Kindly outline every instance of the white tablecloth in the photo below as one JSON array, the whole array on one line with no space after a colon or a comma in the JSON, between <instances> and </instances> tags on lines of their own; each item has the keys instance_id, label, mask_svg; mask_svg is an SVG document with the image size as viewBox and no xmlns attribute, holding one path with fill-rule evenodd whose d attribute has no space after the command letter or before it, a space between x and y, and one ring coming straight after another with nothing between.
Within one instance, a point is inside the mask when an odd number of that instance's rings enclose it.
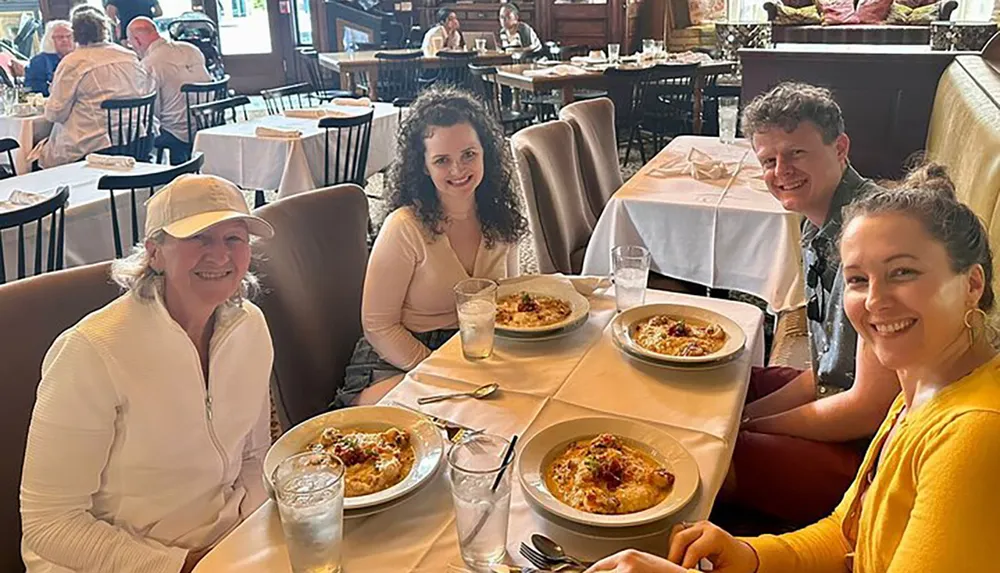
<instances>
[{"instance_id":1,"label":"white tablecloth","mask_svg":"<svg viewBox=\"0 0 1000 573\"><path fill-rule=\"evenodd\" d=\"M27 160L27 156L37 142L51 133L52 124L41 116L20 117L6 116L0 116L0 138L10 137L18 141L20 148L13 152L16 170L18 174L28 174L32 168ZM0 163L8 164L5 152L0 157Z\"/></svg>"},{"instance_id":2,"label":"white tablecloth","mask_svg":"<svg viewBox=\"0 0 1000 573\"><path fill-rule=\"evenodd\" d=\"M70 189L69 201L65 215L65 265L69 267L112 259L115 255L110 214L109 192L97 190L98 179L105 174L143 174L168 169L167 165L139 163L129 171L101 169L90 167L81 161L19 176L0 181L0 200L6 200L14 189L52 196L61 185L68 185ZM2 231L2 241L8 280L16 278L16 258L17 232L15 228ZM124 243L129 243L131 236L129 191L118 191L116 195L116 205ZM36 223L26 225L25 239L27 246L28 257L27 270L32 271ZM140 203L139 208L140 235L146 212ZM43 236L43 245L47 245L48 235Z\"/></svg>"},{"instance_id":3,"label":"white tablecloth","mask_svg":"<svg viewBox=\"0 0 1000 573\"><path fill-rule=\"evenodd\" d=\"M475 364L462 358L459 337L455 337L418 366L385 398L414 406L418 397L448 390L469 390L482 383L498 381L504 391L496 398L482 401L456 400L421 407L425 410L454 421L502 435L520 434L522 445L538 430L568 419L597 415L634 418L661 428L680 441L694 455L700 471L701 487L695 499L673 519L706 519L728 469L752 365L760 365L763 357L762 314L756 307L736 302L649 291L648 302L680 302L712 308L734 319L748 333L748 352L726 368L698 373L679 372L640 364L621 355L613 346L608 326L614 315L614 298L605 294L591 297L592 311L588 324L566 338L536 343L498 340L493 357ZM418 496L397 507L374 516L346 521L344 572L348 573L403 572L443 573L452 565L461 565L452 503L445 472L439 472ZM268 502L206 556L196 569L196 573L253 572L286 573L290 568L274 503ZM514 475L507 551L514 561L525 565L516 548L534 532L543 532L584 558L596 558L627 547L637 547L663 554L667 546L666 532L626 541L588 538L546 519L529 506Z\"/></svg>"},{"instance_id":4,"label":"white tablecloth","mask_svg":"<svg viewBox=\"0 0 1000 573\"><path fill-rule=\"evenodd\" d=\"M615 193L602 213L587 248L582 274L605 275L610 273L610 250L616 245L642 245L650 250L653 269L662 274L715 288L738 290L760 296L775 312L796 308L805 303L800 246L800 216L785 210L766 190L761 180L751 177L760 174L760 167L752 150L746 157L744 169L726 194L721 196L729 178L714 180L696 180L688 176L658 177L653 174L668 156L686 155L692 146L718 159L737 163L750 146L744 139L728 147L713 137L681 136L672 140L669 145Z\"/></svg>"},{"instance_id":5,"label":"white tablecloth","mask_svg":"<svg viewBox=\"0 0 1000 573\"><path fill-rule=\"evenodd\" d=\"M318 127L318 120L285 117L281 115L274 115L199 131L195 138L194 149L205 153L204 173L221 176L246 189L275 189L281 198L324 186L324 131ZM387 167L394 156L396 134L399 123L399 110L388 103L376 103L372 125L366 177ZM295 139L267 138L255 136L257 126L301 131L302 137ZM325 106L350 113L357 112L358 107L342 106ZM330 146L335 151L335 143Z\"/></svg>"}]
</instances>

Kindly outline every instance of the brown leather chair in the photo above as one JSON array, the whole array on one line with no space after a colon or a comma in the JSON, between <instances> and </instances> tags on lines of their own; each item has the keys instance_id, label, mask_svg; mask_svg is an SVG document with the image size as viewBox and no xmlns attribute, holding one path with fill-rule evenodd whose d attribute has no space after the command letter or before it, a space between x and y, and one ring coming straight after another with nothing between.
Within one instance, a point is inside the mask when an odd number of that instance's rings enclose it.
<instances>
[{"instance_id":1,"label":"brown leather chair","mask_svg":"<svg viewBox=\"0 0 1000 573\"><path fill-rule=\"evenodd\" d=\"M596 221L587 200L573 130L567 122L558 120L526 128L513 135L511 141L519 181L525 196L529 223L532 232L540 273L581 273L585 251Z\"/></svg>"},{"instance_id":2,"label":"brown leather chair","mask_svg":"<svg viewBox=\"0 0 1000 573\"><path fill-rule=\"evenodd\" d=\"M619 164L615 126L615 110L613 102L608 98L600 98L592 100L572 103L559 110L559 118L569 124L574 132L587 199L594 217L599 219L610 197L624 184Z\"/></svg>"},{"instance_id":3,"label":"brown leather chair","mask_svg":"<svg viewBox=\"0 0 1000 573\"><path fill-rule=\"evenodd\" d=\"M0 571L24 571L20 555L21 522L19 512L19 491L26 440L44 356L57 336L91 312L107 304L119 295L120 289L109 280L110 263L105 262L41 275L16 281L0 286L0 337L3 398L0 402L0 434L4 469L0 474L0 529L3 533L0 548Z\"/></svg>"},{"instance_id":4,"label":"brown leather chair","mask_svg":"<svg viewBox=\"0 0 1000 573\"><path fill-rule=\"evenodd\" d=\"M256 214L271 223L275 230L274 238L256 242L254 248L258 261L256 266L264 291L257 301L265 314L273 340L275 355L272 377L272 395L282 427L287 428L328 409L343 378L355 344L362 334L360 310L368 252L366 246L368 207L363 190L355 184L342 184L288 197L255 210Z\"/></svg>"}]
</instances>

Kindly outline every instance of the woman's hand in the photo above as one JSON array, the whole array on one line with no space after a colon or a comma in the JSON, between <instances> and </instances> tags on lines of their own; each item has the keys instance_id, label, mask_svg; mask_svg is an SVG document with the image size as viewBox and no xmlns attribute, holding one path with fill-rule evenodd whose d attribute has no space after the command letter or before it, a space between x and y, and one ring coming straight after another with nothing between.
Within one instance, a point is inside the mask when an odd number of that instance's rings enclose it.
<instances>
[{"instance_id":1,"label":"woman's hand","mask_svg":"<svg viewBox=\"0 0 1000 573\"><path fill-rule=\"evenodd\" d=\"M606 572L623 573L686 573L686 570L660 557L630 549L618 553L599 561L584 573Z\"/></svg>"},{"instance_id":2,"label":"woman's hand","mask_svg":"<svg viewBox=\"0 0 1000 573\"><path fill-rule=\"evenodd\" d=\"M693 568L703 559L708 559L714 566L713 570L719 573L755 573L758 567L758 558L753 549L747 544L738 540L720 528L706 521L702 521L693 525L679 524L673 528L670 550L668 556L669 560L686 568Z\"/></svg>"}]
</instances>

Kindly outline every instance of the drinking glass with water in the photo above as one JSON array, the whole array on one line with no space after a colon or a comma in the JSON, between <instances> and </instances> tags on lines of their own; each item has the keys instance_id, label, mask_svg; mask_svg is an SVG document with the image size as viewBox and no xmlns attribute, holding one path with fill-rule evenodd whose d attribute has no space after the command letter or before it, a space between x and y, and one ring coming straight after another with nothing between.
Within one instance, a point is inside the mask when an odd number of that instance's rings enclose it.
<instances>
[{"instance_id":1,"label":"drinking glass with water","mask_svg":"<svg viewBox=\"0 0 1000 573\"><path fill-rule=\"evenodd\" d=\"M608 62L612 64L617 64L620 60L620 44L616 43L608 43L607 50Z\"/></svg>"},{"instance_id":2,"label":"drinking glass with water","mask_svg":"<svg viewBox=\"0 0 1000 573\"><path fill-rule=\"evenodd\" d=\"M484 38L475 38L474 43L476 52L481 53L485 53L487 50L487 40Z\"/></svg>"},{"instance_id":3,"label":"drinking glass with water","mask_svg":"<svg viewBox=\"0 0 1000 573\"><path fill-rule=\"evenodd\" d=\"M475 360L488 358L492 354L494 343L497 283L488 279L471 278L461 281L454 287L462 348L465 359Z\"/></svg>"},{"instance_id":4,"label":"drinking glass with water","mask_svg":"<svg viewBox=\"0 0 1000 573\"><path fill-rule=\"evenodd\" d=\"M650 255L647 248L640 246L617 246L612 249L612 269L615 288L617 310L621 312L643 304L644 300L650 264Z\"/></svg>"},{"instance_id":5,"label":"drinking glass with water","mask_svg":"<svg viewBox=\"0 0 1000 573\"><path fill-rule=\"evenodd\" d=\"M480 434L451 447L448 454L448 475L451 486L456 516L456 525L462 558L469 567L478 570L488 570L491 565L500 563L505 559L511 490L511 472L503 470L513 462L513 456L505 457L510 442L502 437L489 434Z\"/></svg>"},{"instance_id":6,"label":"drinking glass with water","mask_svg":"<svg viewBox=\"0 0 1000 573\"><path fill-rule=\"evenodd\" d=\"M345 467L339 458L319 453L303 453L291 457L280 463L272 474L273 487L293 573L340 573L342 569L342 547Z\"/></svg>"},{"instance_id":7,"label":"drinking glass with water","mask_svg":"<svg viewBox=\"0 0 1000 573\"><path fill-rule=\"evenodd\" d=\"M729 145L735 143L736 134L739 109L739 98L734 96L718 97L718 114L720 141L724 144Z\"/></svg>"}]
</instances>

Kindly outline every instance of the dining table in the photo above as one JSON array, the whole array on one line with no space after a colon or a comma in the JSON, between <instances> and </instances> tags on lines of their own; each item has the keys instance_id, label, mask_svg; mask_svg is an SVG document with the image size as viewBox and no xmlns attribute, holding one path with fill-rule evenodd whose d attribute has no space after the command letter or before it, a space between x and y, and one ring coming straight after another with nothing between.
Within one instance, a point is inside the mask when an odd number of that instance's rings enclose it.
<instances>
[{"instance_id":1,"label":"dining table","mask_svg":"<svg viewBox=\"0 0 1000 573\"><path fill-rule=\"evenodd\" d=\"M69 186L69 196L65 214L65 266L70 267L114 259L115 253L111 217L111 191L97 189L98 181L103 175L141 175L170 169L169 165L137 163L131 169L110 169L90 166L84 161L80 161L0 180L0 202L6 201L15 190L39 195L41 199L51 197L63 186ZM17 229L8 229L1 232L7 277L16 277L16 261ZM123 236L130 236L130 211L129 190L115 191L115 207L122 225ZM25 241L28 260L33 260L36 224L25 225ZM144 210L140 209L138 225L144 225ZM47 218L43 229L47 230L51 218ZM43 245L49 239L43 236Z\"/></svg>"},{"instance_id":2,"label":"dining table","mask_svg":"<svg viewBox=\"0 0 1000 573\"><path fill-rule=\"evenodd\" d=\"M736 290L759 296L776 313L805 305L804 281L800 244L802 216L785 210L767 190L760 165L747 140L738 138L734 144L723 144L718 138L703 136L680 136L675 138L613 194L599 217L587 248L582 268L584 274L607 275L611 273L611 248L620 245L640 245L649 249L652 269L661 274L715 288ZM728 169L714 177L681 172L694 166L713 163L726 165Z\"/></svg>"},{"instance_id":3,"label":"dining table","mask_svg":"<svg viewBox=\"0 0 1000 573\"><path fill-rule=\"evenodd\" d=\"M319 120L275 114L201 130L196 135L192 149L205 153L205 163L201 172L226 178L244 189L277 190L279 198L319 188L324 186L324 166L326 161L325 130L319 127ZM388 103L375 102L365 178L387 167L393 159L396 143L396 136L402 111ZM296 137L282 137L257 135L260 127L301 133ZM357 106L325 105L323 109L350 115L360 113L365 110Z\"/></svg>"},{"instance_id":4,"label":"dining table","mask_svg":"<svg viewBox=\"0 0 1000 573\"><path fill-rule=\"evenodd\" d=\"M372 79L376 78L380 60L374 56L378 53L399 54L411 53L419 50L397 49L375 50L351 52L326 52L318 54L320 65L329 70L339 74L341 89L351 91L361 83L361 79L365 77ZM511 63L515 57L514 53L497 50L488 50L478 53L473 61L475 65L490 66L495 66ZM422 67L426 69L437 69L455 65L453 61L435 56L422 55L419 59ZM377 81L368 81L368 96L374 100L377 96Z\"/></svg>"},{"instance_id":5,"label":"dining table","mask_svg":"<svg viewBox=\"0 0 1000 573\"><path fill-rule=\"evenodd\" d=\"M517 472L517 456L538 432L560 422L587 417L611 417L647 425L676 439L695 459L700 484L692 500L674 514L652 525L614 530L570 523L535 506L513 474L507 545L508 562L526 565L517 548L534 533L543 533L580 558L593 560L630 546L664 555L670 527L681 520L707 519L727 473L739 426L751 369L763 361L763 311L749 304L661 291L646 291L646 302L691 305L715 311L733 320L747 335L744 352L720 368L700 371L669 369L644 363L623 354L612 340L611 321L617 315L613 287L589 295L590 313L583 325L560 339L526 341L497 338L492 357L473 361L464 359L458 334L413 369L380 403L388 405L398 404L504 437L520 435L511 471ZM343 570L347 573L468 571L461 560L447 473L441 468L420 491L401 504L370 516L345 520L343 536ZM292 571L274 501L267 501L207 554L195 568L195 573L286 573ZM418 407L418 398L453 391L468 391L494 381L502 388L488 399L451 400Z\"/></svg>"},{"instance_id":6,"label":"dining table","mask_svg":"<svg viewBox=\"0 0 1000 573\"><path fill-rule=\"evenodd\" d=\"M53 125L40 114L25 116L6 115L0 115L0 138L13 138L18 142L19 148L12 153L17 174L25 174L31 172L31 163L28 159L29 154L37 143L50 134ZM0 160L4 164L9 163L4 153Z\"/></svg>"}]
</instances>

